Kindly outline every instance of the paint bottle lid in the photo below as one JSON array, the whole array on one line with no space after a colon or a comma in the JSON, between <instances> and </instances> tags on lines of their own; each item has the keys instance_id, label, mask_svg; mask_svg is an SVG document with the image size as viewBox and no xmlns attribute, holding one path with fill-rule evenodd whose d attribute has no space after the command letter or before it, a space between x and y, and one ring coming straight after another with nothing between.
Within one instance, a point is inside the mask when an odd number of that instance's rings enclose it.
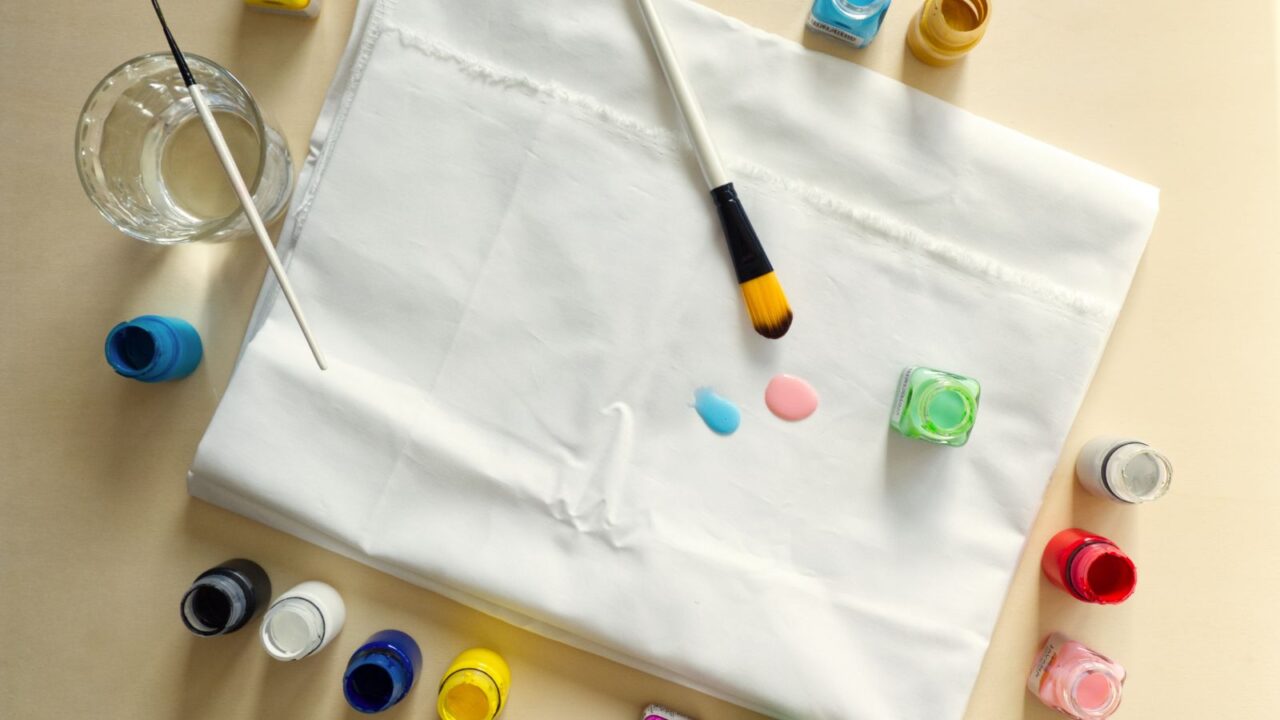
<instances>
[{"instance_id":1,"label":"paint bottle lid","mask_svg":"<svg viewBox=\"0 0 1280 720\"><path fill-rule=\"evenodd\" d=\"M154 315L143 315L126 322L119 323L108 333L105 343L105 355L108 362L117 373L124 377L150 383L181 379L191 374L202 359L203 349L199 334L191 324L179 318Z\"/></svg>"},{"instance_id":2,"label":"paint bottle lid","mask_svg":"<svg viewBox=\"0 0 1280 720\"><path fill-rule=\"evenodd\" d=\"M1089 441L1080 452L1076 466L1077 476L1082 486L1093 494L1119 502L1134 504L1155 500L1167 493L1171 485L1173 470L1169 459L1143 442L1128 438L1102 436Z\"/></svg>"},{"instance_id":3,"label":"paint bottle lid","mask_svg":"<svg viewBox=\"0 0 1280 720\"><path fill-rule=\"evenodd\" d=\"M421 650L415 641L404 632L388 629L374 634L352 655L343 677L344 696L353 709L365 713L375 713L388 709L402 700L412 687L415 677L421 671L422 659Z\"/></svg>"},{"instance_id":4,"label":"paint bottle lid","mask_svg":"<svg viewBox=\"0 0 1280 720\"><path fill-rule=\"evenodd\" d=\"M266 613L261 628L260 635L263 646L273 658L283 661L299 660L323 649L341 630L345 621L345 605L336 590L326 583L315 581L308 581L294 587L276 599Z\"/></svg>"},{"instance_id":5,"label":"paint bottle lid","mask_svg":"<svg viewBox=\"0 0 1280 720\"><path fill-rule=\"evenodd\" d=\"M1070 528L1057 533L1048 543L1042 556L1042 570L1049 581L1082 601L1100 604L1113 604L1121 602L1131 596L1136 586L1136 568L1132 560L1109 539L1077 528Z\"/></svg>"},{"instance_id":6,"label":"paint bottle lid","mask_svg":"<svg viewBox=\"0 0 1280 720\"><path fill-rule=\"evenodd\" d=\"M458 655L451 664L442 678L438 695L437 710L441 720L491 720L498 716L506 702L511 680L510 668L504 659L494 651L483 648L472 648Z\"/></svg>"},{"instance_id":7,"label":"paint bottle lid","mask_svg":"<svg viewBox=\"0 0 1280 720\"><path fill-rule=\"evenodd\" d=\"M181 599L180 610L183 623L192 633L204 637L228 634L241 628L266 605L271 593L270 581L266 573L258 564L246 559L232 559L199 575Z\"/></svg>"}]
</instances>

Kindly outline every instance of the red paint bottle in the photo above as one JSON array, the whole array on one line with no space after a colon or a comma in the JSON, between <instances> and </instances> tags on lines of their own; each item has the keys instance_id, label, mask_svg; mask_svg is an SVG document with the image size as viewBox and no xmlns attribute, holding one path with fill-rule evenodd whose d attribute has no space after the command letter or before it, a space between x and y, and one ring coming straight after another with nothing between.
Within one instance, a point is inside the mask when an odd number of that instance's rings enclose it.
<instances>
[{"instance_id":1,"label":"red paint bottle","mask_svg":"<svg viewBox=\"0 0 1280 720\"><path fill-rule=\"evenodd\" d=\"M1075 528L1060 531L1047 544L1042 559L1042 569L1049 581L1082 601L1100 604L1115 604L1125 600L1133 593L1136 583L1136 569L1133 561L1109 539Z\"/></svg>"}]
</instances>

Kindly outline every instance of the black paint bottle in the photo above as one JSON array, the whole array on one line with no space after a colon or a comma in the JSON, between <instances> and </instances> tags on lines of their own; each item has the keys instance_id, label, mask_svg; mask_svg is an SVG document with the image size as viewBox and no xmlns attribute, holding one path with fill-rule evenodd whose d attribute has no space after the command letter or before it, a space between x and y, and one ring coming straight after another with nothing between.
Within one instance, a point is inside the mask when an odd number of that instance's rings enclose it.
<instances>
[{"instance_id":1,"label":"black paint bottle","mask_svg":"<svg viewBox=\"0 0 1280 720\"><path fill-rule=\"evenodd\" d=\"M256 614L268 606L271 596L271 582L261 566L247 559L231 559L200 574L183 596L180 607L183 622L190 631L198 636L209 637L227 634L240 629Z\"/></svg>"}]
</instances>

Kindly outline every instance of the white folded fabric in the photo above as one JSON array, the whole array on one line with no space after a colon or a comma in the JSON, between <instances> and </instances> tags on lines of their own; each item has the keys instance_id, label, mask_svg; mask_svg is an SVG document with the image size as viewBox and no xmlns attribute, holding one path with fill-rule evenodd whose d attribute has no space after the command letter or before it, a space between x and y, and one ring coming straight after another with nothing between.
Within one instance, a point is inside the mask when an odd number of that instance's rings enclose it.
<instances>
[{"instance_id":1,"label":"white folded fabric","mask_svg":"<svg viewBox=\"0 0 1280 720\"><path fill-rule=\"evenodd\" d=\"M960 718L1041 495L1126 292L1155 216L1157 191L845 62L809 51L682 0L659 3L731 174L793 304L795 325L780 342L751 333L709 198L632 1L368 0L322 116L282 245L332 370L318 372L273 284L263 296L242 358L190 471L190 492L532 629L777 716L812 718L931 720ZM913 364L960 372L984 382L977 427L967 447L939 447L897 436L887 424L900 370ZM815 416L791 425L764 408L764 385L779 371L809 379L823 398ZM742 428L730 438L712 435L690 407L695 389L708 384L743 408Z\"/></svg>"}]
</instances>

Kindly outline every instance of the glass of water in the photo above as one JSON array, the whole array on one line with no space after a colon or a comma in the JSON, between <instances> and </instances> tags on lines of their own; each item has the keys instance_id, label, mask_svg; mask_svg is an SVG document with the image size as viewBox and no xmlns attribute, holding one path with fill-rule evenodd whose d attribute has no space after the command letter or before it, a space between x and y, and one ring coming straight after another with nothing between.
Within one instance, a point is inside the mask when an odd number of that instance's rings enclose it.
<instances>
[{"instance_id":1,"label":"glass of water","mask_svg":"<svg viewBox=\"0 0 1280 720\"><path fill-rule=\"evenodd\" d=\"M222 240L251 230L211 144L176 65L169 53L153 53L130 60L109 73L89 95L76 128L76 165L86 194L108 221L131 237L158 244L173 244L204 240ZM280 216L287 204L293 183L292 160L282 133L266 119L249 91L226 69L199 55L185 55L196 80L205 87L207 99L263 219L268 223Z\"/></svg>"}]
</instances>

